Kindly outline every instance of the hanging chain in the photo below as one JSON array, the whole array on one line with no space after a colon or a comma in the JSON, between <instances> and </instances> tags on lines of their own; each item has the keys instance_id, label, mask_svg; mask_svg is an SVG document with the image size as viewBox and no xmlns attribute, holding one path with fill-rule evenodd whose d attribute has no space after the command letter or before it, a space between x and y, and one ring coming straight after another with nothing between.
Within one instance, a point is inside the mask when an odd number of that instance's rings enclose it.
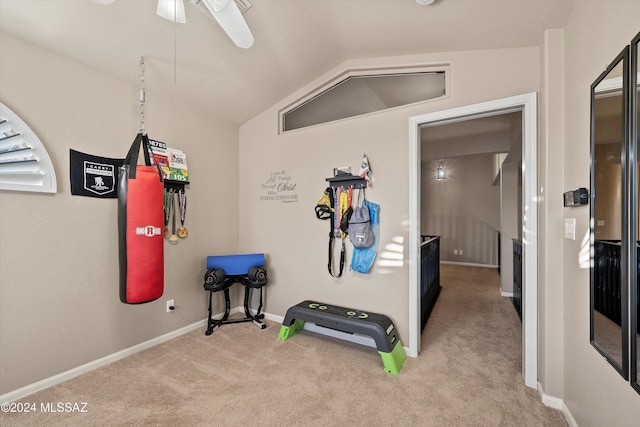
<instances>
[{"instance_id":1,"label":"hanging chain","mask_svg":"<svg viewBox=\"0 0 640 427\"><path fill-rule=\"evenodd\" d=\"M139 86L140 94L139 92L140 110L140 126L139 133L146 134L144 122L145 106L145 89L144 74L145 68L144 57L140 57L140 82Z\"/></svg>"}]
</instances>

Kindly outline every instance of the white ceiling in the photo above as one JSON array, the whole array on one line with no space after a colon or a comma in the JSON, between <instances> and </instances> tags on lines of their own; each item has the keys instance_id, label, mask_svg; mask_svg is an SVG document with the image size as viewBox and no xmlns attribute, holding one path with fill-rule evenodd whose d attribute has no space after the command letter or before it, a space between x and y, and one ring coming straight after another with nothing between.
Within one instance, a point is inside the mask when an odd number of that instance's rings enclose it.
<instances>
[{"instance_id":1,"label":"white ceiling","mask_svg":"<svg viewBox=\"0 0 640 427\"><path fill-rule=\"evenodd\" d=\"M418 6L414 0L249 0L253 5L244 16L255 37L255 46L246 50L236 47L216 23L185 0L187 24L174 24L155 15L157 0L118 0L106 7L87 0L0 0L0 30L79 62L134 83L138 82L140 57L145 56L145 80L148 93L161 92L225 121L241 124L343 62L352 59L438 52L540 45L544 29L563 27L575 0L436 0L432 6Z\"/></svg>"}]
</instances>

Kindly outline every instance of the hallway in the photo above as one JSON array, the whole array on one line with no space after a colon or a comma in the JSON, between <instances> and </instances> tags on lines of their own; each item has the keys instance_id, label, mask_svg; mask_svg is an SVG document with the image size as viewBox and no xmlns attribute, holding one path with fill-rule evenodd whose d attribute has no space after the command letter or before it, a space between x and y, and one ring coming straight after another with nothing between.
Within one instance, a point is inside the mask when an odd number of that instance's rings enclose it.
<instances>
[{"instance_id":1,"label":"hallway","mask_svg":"<svg viewBox=\"0 0 640 427\"><path fill-rule=\"evenodd\" d=\"M434 402L434 406L453 407L453 411L476 413L478 418L473 421L460 421L465 425L491 425L558 426L567 425L561 412L543 406L536 390L525 387L522 376L521 324L510 300L500 296L499 285L500 277L495 269L447 264L441 264L440 279L442 290L422 335L422 348L419 359L426 359L431 366L440 366L440 369L430 369L428 389L447 389L441 396L444 402Z\"/></svg>"}]
</instances>

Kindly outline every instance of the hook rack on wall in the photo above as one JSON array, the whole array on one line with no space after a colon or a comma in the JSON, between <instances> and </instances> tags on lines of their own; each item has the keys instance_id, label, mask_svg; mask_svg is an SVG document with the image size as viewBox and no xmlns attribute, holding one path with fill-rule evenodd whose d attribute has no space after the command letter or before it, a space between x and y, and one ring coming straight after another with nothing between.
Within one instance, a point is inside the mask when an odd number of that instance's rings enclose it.
<instances>
[{"instance_id":1,"label":"hook rack on wall","mask_svg":"<svg viewBox=\"0 0 640 427\"><path fill-rule=\"evenodd\" d=\"M367 187L367 181L359 176L353 175L338 175L333 177L325 179L329 182L331 187L352 187L356 189L365 188Z\"/></svg>"},{"instance_id":2,"label":"hook rack on wall","mask_svg":"<svg viewBox=\"0 0 640 427\"><path fill-rule=\"evenodd\" d=\"M164 188L167 189L173 189L174 191L183 190L185 189L185 184L189 184L189 182L169 181L171 180L165 179L164 182Z\"/></svg>"}]
</instances>

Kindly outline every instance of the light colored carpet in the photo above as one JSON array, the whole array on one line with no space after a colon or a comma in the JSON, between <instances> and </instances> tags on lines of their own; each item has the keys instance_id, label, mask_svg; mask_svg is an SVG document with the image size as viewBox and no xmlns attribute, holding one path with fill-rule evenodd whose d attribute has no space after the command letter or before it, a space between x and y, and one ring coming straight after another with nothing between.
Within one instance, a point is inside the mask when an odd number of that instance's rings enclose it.
<instances>
[{"instance_id":1,"label":"light colored carpet","mask_svg":"<svg viewBox=\"0 0 640 427\"><path fill-rule=\"evenodd\" d=\"M398 376L384 372L380 356L375 349L303 331L284 341L277 340L280 324L270 322L264 331L249 323L225 325L206 337L203 328L25 398L21 402L47 403L68 402L87 402L86 413L54 413L0 414L0 425L9 426L392 426L567 426L562 413L546 407L540 402L537 392L524 386L521 374L520 324L509 299L500 297L497 274L494 269L442 265L442 291L423 334L422 352L418 358L408 358Z\"/></svg>"}]
</instances>

